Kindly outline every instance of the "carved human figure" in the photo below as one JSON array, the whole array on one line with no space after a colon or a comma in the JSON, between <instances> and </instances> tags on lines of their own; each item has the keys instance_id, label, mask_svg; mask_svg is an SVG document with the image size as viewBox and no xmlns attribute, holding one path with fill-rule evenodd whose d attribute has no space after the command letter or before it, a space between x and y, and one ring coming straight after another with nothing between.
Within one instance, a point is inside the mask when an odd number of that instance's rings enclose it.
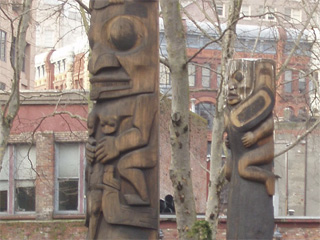
<instances>
[{"instance_id":1,"label":"carved human figure","mask_svg":"<svg viewBox=\"0 0 320 240\"><path fill-rule=\"evenodd\" d=\"M231 180L233 168L236 166L239 174L242 178L253 181L257 181L265 184L268 195L274 195L275 175L271 172L270 165L274 157L273 126L273 117L272 113L274 105L274 66L273 62L267 60L261 61L239 60L231 64L227 88L227 106L225 114L225 123L227 135L227 146L231 149L232 157L228 159L225 167L226 179ZM233 161L236 161L236 165ZM262 167L268 165L268 167Z\"/></svg>"},{"instance_id":2,"label":"carved human figure","mask_svg":"<svg viewBox=\"0 0 320 240\"><path fill-rule=\"evenodd\" d=\"M158 104L157 83L158 75L158 56L157 5L156 1L105 0L107 1L90 0L91 12L91 27L89 33L89 41L92 52L88 67L92 76L90 80L91 86L90 98L96 102L88 118L88 127L89 137L86 147L87 171L87 225L89 229L89 238L122 239L143 239L150 238L151 229L158 229L158 189L157 185L158 151L158 133L157 126ZM142 231L143 228L150 229Z\"/></svg>"}]
</instances>

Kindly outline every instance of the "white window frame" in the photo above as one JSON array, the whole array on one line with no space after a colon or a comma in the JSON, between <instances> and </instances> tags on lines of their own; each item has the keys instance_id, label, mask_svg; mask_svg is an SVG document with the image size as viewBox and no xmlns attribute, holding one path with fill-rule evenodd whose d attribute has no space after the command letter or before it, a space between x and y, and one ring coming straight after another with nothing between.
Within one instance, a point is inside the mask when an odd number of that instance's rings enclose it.
<instances>
[{"instance_id":1,"label":"white window frame","mask_svg":"<svg viewBox=\"0 0 320 240\"><path fill-rule=\"evenodd\" d=\"M241 17L245 16L245 18L243 18L248 20L251 19L251 6L249 5L242 5L240 13L242 15L240 15ZM244 8L247 8L247 13L244 12Z\"/></svg>"},{"instance_id":2,"label":"white window frame","mask_svg":"<svg viewBox=\"0 0 320 240\"><path fill-rule=\"evenodd\" d=\"M85 210L86 200L84 194L85 196L85 144L80 142L71 142L65 143L57 142L55 145L55 185L54 208L54 213L63 215L64 214L84 214ZM60 157L60 151L59 146L61 145L65 146L66 145L74 145L72 146L78 145L79 154L78 159L79 157L79 162L78 177L63 178L59 178L59 165L61 161L63 161ZM78 182L78 203L77 210L60 210L59 207L59 180L61 179L72 180L77 180Z\"/></svg>"},{"instance_id":3,"label":"white window frame","mask_svg":"<svg viewBox=\"0 0 320 240\"><path fill-rule=\"evenodd\" d=\"M270 14L266 14L265 16L265 20L270 21L276 21L276 17L274 15ZM266 6L265 11L265 12L269 12L274 13L276 12L276 8L270 6ZM272 19L269 18L271 17Z\"/></svg>"},{"instance_id":4,"label":"white window frame","mask_svg":"<svg viewBox=\"0 0 320 240\"><path fill-rule=\"evenodd\" d=\"M216 6L217 12L216 13L218 17L223 17L224 19L225 15L225 4L221 3L217 3ZM217 9L221 9L222 7L222 14L219 14L219 10Z\"/></svg>"},{"instance_id":5,"label":"white window frame","mask_svg":"<svg viewBox=\"0 0 320 240\"><path fill-rule=\"evenodd\" d=\"M160 76L159 78L160 86L169 86L171 85L170 70L168 67L163 64L160 64Z\"/></svg>"},{"instance_id":6,"label":"white window frame","mask_svg":"<svg viewBox=\"0 0 320 240\"><path fill-rule=\"evenodd\" d=\"M292 93L293 91L292 86L293 88L292 84L293 85L292 83L293 79L292 80L293 75L292 70L286 70L284 74L284 92L287 93ZM287 91L287 87L285 87L289 85L290 83L290 91Z\"/></svg>"},{"instance_id":7,"label":"white window frame","mask_svg":"<svg viewBox=\"0 0 320 240\"><path fill-rule=\"evenodd\" d=\"M207 63L203 65L201 69L202 69L202 79L201 77L202 87L205 88L210 88L211 84L211 67L209 63ZM207 80L208 81L208 85L205 85L205 81L203 80Z\"/></svg>"},{"instance_id":8,"label":"white window frame","mask_svg":"<svg viewBox=\"0 0 320 240\"><path fill-rule=\"evenodd\" d=\"M5 63L6 59L6 54L7 34L6 32L0 29L0 61L4 61Z\"/></svg>"},{"instance_id":9,"label":"white window frame","mask_svg":"<svg viewBox=\"0 0 320 240\"><path fill-rule=\"evenodd\" d=\"M35 193L35 200L36 198L36 183L35 185L36 179L36 149L34 145L31 146L27 144L19 143L21 144L8 144L4 158L3 164L7 162L8 166L3 167L7 172L8 176L7 180L8 184L7 193L7 211L0 212L0 216L17 215L34 215L36 211L36 199L34 205L35 211L21 211L17 210L17 204L16 187L18 182L22 183L23 182L33 182L34 189ZM30 162L30 169L28 170L31 174L30 178L19 178L17 167L17 152L20 147L24 147L28 149L31 153L28 158L28 160L26 155L20 163L24 162L28 167L28 162L25 161L31 161L33 166L32 167ZM1 173L2 177L1 176L0 182L4 182L3 173ZM25 168L23 171L26 172Z\"/></svg>"},{"instance_id":10,"label":"white window frame","mask_svg":"<svg viewBox=\"0 0 320 240\"><path fill-rule=\"evenodd\" d=\"M289 22L293 23L297 23L297 24L301 23L302 19L302 11L301 9L289 8L285 8L285 14L287 15L286 17ZM296 10L299 14L298 18L297 16L297 19L294 13ZM289 12L290 10L290 14Z\"/></svg>"},{"instance_id":11,"label":"white window frame","mask_svg":"<svg viewBox=\"0 0 320 240\"><path fill-rule=\"evenodd\" d=\"M299 72L298 86L299 92L300 93L306 93L307 89L307 85L305 73L301 72ZM302 90L301 87L302 83L304 86L304 87Z\"/></svg>"},{"instance_id":12,"label":"white window frame","mask_svg":"<svg viewBox=\"0 0 320 240\"><path fill-rule=\"evenodd\" d=\"M257 14L266 14L260 17L260 19L264 21L276 21L276 17L275 16L271 14L267 14L268 12L272 12L274 13L276 12L276 8L275 8L271 6L266 6L260 5L259 8L259 13ZM272 19L269 18L272 17Z\"/></svg>"},{"instance_id":13,"label":"white window frame","mask_svg":"<svg viewBox=\"0 0 320 240\"><path fill-rule=\"evenodd\" d=\"M194 64L190 63L188 63L188 82L190 87L194 87L196 84L196 66Z\"/></svg>"}]
</instances>

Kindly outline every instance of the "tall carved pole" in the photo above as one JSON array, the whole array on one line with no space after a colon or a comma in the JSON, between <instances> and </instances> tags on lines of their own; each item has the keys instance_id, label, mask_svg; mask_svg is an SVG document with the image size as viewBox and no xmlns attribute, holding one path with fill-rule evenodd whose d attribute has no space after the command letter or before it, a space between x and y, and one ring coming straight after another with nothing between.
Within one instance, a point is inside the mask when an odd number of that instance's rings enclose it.
<instances>
[{"instance_id":1,"label":"tall carved pole","mask_svg":"<svg viewBox=\"0 0 320 240\"><path fill-rule=\"evenodd\" d=\"M229 61L229 66L227 94L227 106L225 114L225 123L227 135L226 144L231 150L231 158L227 159L225 170L226 176L230 183L228 202L227 223L227 240L242 239L261 239L265 240L272 239L274 227L273 206L272 197L274 193L275 176L272 171L273 160L274 156L273 123L273 109L275 102L275 63L271 60L264 60L241 59Z\"/></svg>"},{"instance_id":2,"label":"tall carved pole","mask_svg":"<svg viewBox=\"0 0 320 240\"><path fill-rule=\"evenodd\" d=\"M86 147L87 168L86 173L87 195L87 205L86 224L88 228L88 239L157 239L158 233L159 186L158 181L158 92L159 61L158 52L158 2L154 0L90 0L91 12L91 25L89 33L89 40L92 53L88 68L92 76L90 80L91 86L90 98L96 102L88 118L88 126L89 138Z\"/></svg>"}]
</instances>

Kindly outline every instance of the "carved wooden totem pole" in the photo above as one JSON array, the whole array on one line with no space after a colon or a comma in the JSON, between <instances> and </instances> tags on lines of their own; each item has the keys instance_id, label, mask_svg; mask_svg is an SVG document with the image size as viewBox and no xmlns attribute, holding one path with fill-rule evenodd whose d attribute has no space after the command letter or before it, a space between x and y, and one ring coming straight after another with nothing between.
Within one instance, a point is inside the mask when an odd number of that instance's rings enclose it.
<instances>
[{"instance_id":1,"label":"carved wooden totem pole","mask_svg":"<svg viewBox=\"0 0 320 240\"><path fill-rule=\"evenodd\" d=\"M275 102L275 63L271 60L266 60L241 59L229 61L227 93L227 105L225 115L225 123L227 135L226 144L231 150L231 156L227 161L225 168L226 177L230 182L228 202L227 223L227 240L239 239L250 240L264 239L265 240L272 239L274 227L273 206L272 197L274 193L275 183L275 176L272 171L274 154L273 125L273 109Z\"/></svg>"},{"instance_id":2,"label":"carved wooden totem pole","mask_svg":"<svg viewBox=\"0 0 320 240\"><path fill-rule=\"evenodd\" d=\"M159 188L158 183L158 78L159 73L158 40L158 2L154 0L90 0L91 14L91 25L89 33L89 40L92 53L88 68L92 76L90 80L91 86L90 98L96 102L88 118L88 127L89 137L86 149L87 168L86 173L87 195L87 205L86 224L88 228L88 239L157 239L158 231Z\"/></svg>"}]
</instances>

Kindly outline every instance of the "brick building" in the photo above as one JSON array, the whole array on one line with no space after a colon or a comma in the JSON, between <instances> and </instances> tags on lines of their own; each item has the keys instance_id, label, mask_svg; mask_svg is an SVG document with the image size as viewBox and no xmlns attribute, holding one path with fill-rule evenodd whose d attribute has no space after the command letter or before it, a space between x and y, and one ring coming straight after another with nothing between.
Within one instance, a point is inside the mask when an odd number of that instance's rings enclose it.
<instances>
[{"instance_id":1,"label":"brick building","mask_svg":"<svg viewBox=\"0 0 320 240\"><path fill-rule=\"evenodd\" d=\"M301 38L299 47L289 63L288 67L280 77L277 83L277 90L275 114L277 121L281 126L294 126L290 129L286 127L286 131L279 130L279 134L288 134L296 139L298 131L295 127L306 125L305 121L311 112L315 113L317 109L310 109L310 102L314 100L311 95L315 89L311 84L313 75L309 75L311 67L311 55L310 50L312 45L308 37L309 32L305 31ZM220 85L220 76L221 48L219 44L210 44L195 57L189 65L190 105L193 111L208 121L207 129L208 151L210 148L212 119L214 115L217 92ZM36 78L36 86L40 89L65 89L77 87L81 88L88 88L88 72L86 71L87 55L83 54L78 46L87 47L84 43L70 46L37 56L37 64L44 64L40 69L47 70L42 78ZM254 25L244 25L238 24L235 58L266 58L275 60L279 69L286 59L297 36L297 32L291 29L286 29L279 27L262 27ZM188 46L187 53L189 57L210 41L204 37L195 25L186 19L185 24L187 28L187 42ZM162 93L170 91L170 75L167 69L161 65L160 86ZM166 44L163 31L162 21L160 21L160 52L166 55ZM289 208L283 206L283 194L279 199L280 215L286 215ZM216 36L216 32L212 30L213 26L207 23L200 23L211 36ZM56 70L63 63L71 67L60 71ZM252 46L256 46L254 52L249 51ZM281 142L275 149L282 149ZM299 215L307 212L298 210ZM204 206L199 206L200 214ZM283 180L285 175L279 173ZM300 178L301 184L305 180ZM161 152L162 155L170 152ZM318 200L313 204L317 204L320 200ZM40 60L45 58L45 62ZM192 144L197 144L195 140ZM317 159L314 155L312 159ZM297 162L300 158L295 158ZM293 142L291 139L288 143Z\"/></svg>"},{"instance_id":2,"label":"brick building","mask_svg":"<svg viewBox=\"0 0 320 240\"><path fill-rule=\"evenodd\" d=\"M75 90L67 92L48 91L44 92L23 92L22 104L17 117L13 125L0 177L0 219L5 220L27 220L48 220L70 218L84 218L85 206L85 188L84 183L85 161L85 143L87 139L86 119L88 112L87 93ZM206 199L206 176L205 171L201 166L206 165L206 137L206 122L193 114L190 118L191 151L192 155L192 174L195 179L194 186L198 212L204 212ZM161 101L160 116L160 177L161 181L160 188L160 199L173 193L168 173L170 158L169 127L167 123L170 116L170 100L165 99ZM7 98L7 94L0 94L0 102Z\"/></svg>"}]
</instances>

